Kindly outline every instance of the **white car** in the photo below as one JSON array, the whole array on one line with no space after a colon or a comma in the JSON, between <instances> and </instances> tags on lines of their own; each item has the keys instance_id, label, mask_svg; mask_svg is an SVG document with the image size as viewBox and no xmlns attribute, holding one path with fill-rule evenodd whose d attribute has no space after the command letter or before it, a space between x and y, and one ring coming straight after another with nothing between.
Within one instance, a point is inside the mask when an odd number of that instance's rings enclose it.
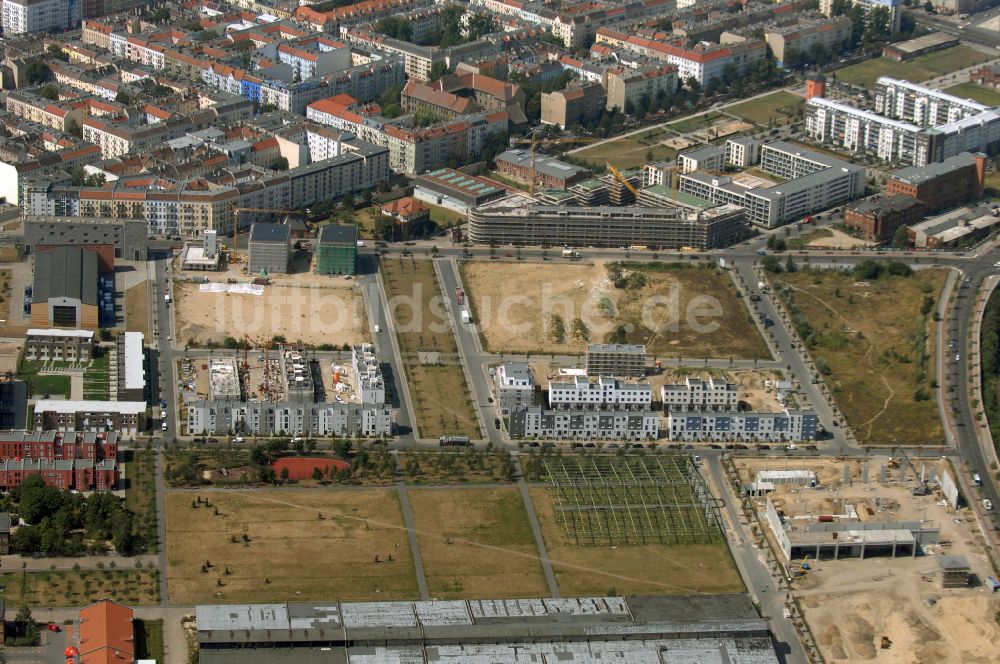
<instances>
[{"instance_id":1,"label":"white car","mask_svg":"<svg viewBox=\"0 0 1000 664\"><path fill-rule=\"evenodd\" d=\"M167 417L167 412L166 410L162 410L161 413L161 419L166 419Z\"/></svg>"},{"instance_id":2,"label":"white car","mask_svg":"<svg viewBox=\"0 0 1000 664\"><path fill-rule=\"evenodd\" d=\"M166 421L162 422L161 427L162 430L165 431L168 429L168 425Z\"/></svg>"},{"instance_id":3,"label":"white car","mask_svg":"<svg viewBox=\"0 0 1000 664\"><path fill-rule=\"evenodd\" d=\"M236 444L240 444L244 442L244 438L242 437L233 437L232 442L232 443Z\"/></svg>"},{"instance_id":4,"label":"white car","mask_svg":"<svg viewBox=\"0 0 1000 664\"><path fill-rule=\"evenodd\" d=\"M796 444L790 444L788 445L787 445L786 449L790 451L794 451L798 449Z\"/></svg>"},{"instance_id":5,"label":"white car","mask_svg":"<svg viewBox=\"0 0 1000 664\"><path fill-rule=\"evenodd\" d=\"M374 328L375 333L379 333L381 332L381 328L379 325L375 325Z\"/></svg>"}]
</instances>

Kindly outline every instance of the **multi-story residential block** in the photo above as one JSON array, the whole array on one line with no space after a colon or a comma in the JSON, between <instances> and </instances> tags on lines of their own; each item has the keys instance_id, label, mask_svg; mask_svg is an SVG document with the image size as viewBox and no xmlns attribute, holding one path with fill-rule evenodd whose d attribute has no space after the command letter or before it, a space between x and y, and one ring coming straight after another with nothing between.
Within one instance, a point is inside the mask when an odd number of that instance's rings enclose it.
<instances>
[{"instance_id":1,"label":"multi-story residential block","mask_svg":"<svg viewBox=\"0 0 1000 664\"><path fill-rule=\"evenodd\" d=\"M676 384L668 384L661 386L660 394L663 410L667 412L675 411L684 412L734 412L738 410L739 398L739 390L736 384L711 378L704 380L687 377L684 383Z\"/></svg>"},{"instance_id":2,"label":"multi-story residential block","mask_svg":"<svg viewBox=\"0 0 1000 664\"><path fill-rule=\"evenodd\" d=\"M87 460L70 460L26 459L0 461L0 489L7 491L15 489L28 477L37 475L41 477L46 485L65 491L71 490L83 492L90 491L111 491L117 487L119 472L114 461L110 460L98 462Z\"/></svg>"},{"instance_id":3,"label":"multi-story residential block","mask_svg":"<svg viewBox=\"0 0 1000 664\"><path fill-rule=\"evenodd\" d=\"M899 227L914 225L923 219L927 207L921 200L907 195L879 195L844 206L844 224L860 232L864 238L877 241L885 241L891 239Z\"/></svg>"},{"instance_id":4,"label":"multi-story residential block","mask_svg":"<svg viewBox=\"0 0 1000 664\"><path fill-rule=\"evenodd\" d=\"M535 384L531 369L527 363L518 363L508 362L496 368L494 378L494 404L498 411L505 414L534 405Z\"/></svg>"},{"instance_id":5,"label":"multi-story residential block","mask_svg":"<svg viewBox=\"0 0 1000 664\"><path fill-rule=\"evenodd\" d=\"M146 394L144 336L142 332L126 331L115 338L114 361L115 371L111 378L109 389L117 401L144 401Z\"/></svg>"},{"instance_id":6,"label":"multi-story residential block","mask_svg":"<svg viewBox=\"0 0 1000 664\"><path fill-rule=\"evenodd\" d=\"M650 66L633 69L610 70L608 74L606 88L606 109L617 108L623 112L628 106L634 106L645 100L646 104L657 101L661 96L674 94L678 86L677 67L673 65Z\"/></svg>"},{"instance_id":7,"label":"multi-story residential block","mask_svg":"<svg viewBox=\"0 0 1000 664\"><path fill-rule=\"evenodd\" d=\"M401 104L405 111L412 112L426 111L441 119L449 119L478 112L480 108L474 99L459 96L442 90L430 85L426 85L414 80L409 80L401 92Z\"/></svg>"},{"instance_id":8,"label":"multi-story residential block","mask_svg":"<svg viewBox=\"0 0 1000 664\"><path fill-rule=\"evenodd\" d=\"M76 459L95 461L115 460L118 452L118 434L114 432L65 432L49 430L37 432L19 431L0 431L0 460L28 458L29 459L72 460Z\"/></svg>"},{"instance_id":9,"label":"multi-story residential block","mask_svg":"<svg viewBox=\"0 0 1000 664\"><path fill-rule=\"evenodd\" d=\"M817 45L829 54L838 54L846 43L850 42L852 27L852 21L844 15L823 20L815 21L803 21L795 25L773 27L764 29L764 40L771 49L778 66L783 68L789 62L796 64L801 56L810 56Z\"/></svg>"},{"instance_id":10,"label":"multi-story residential block","mask_svg":"<svg viewBox=\"0 0 1000 664\"><path fill-rule=\"evenodd\" d=\"M908 167L893 172L885 190L887 195L905 195L919 200L925 205L925 212L933 212L981 197L985 181L987 159L986 155L965 152L939 162L919 167Z\"/></svg>"},{"instance_id":11,"label":"multi-story residential block","mask_svg":"<svg viewBox=\"0 0 1000 664\"><path fill-rule=\"evenodd\" d=\"M541 97L541 123L550 124L564 128L582 122L585 118L595 117L606 105L606 95L603 86L599 83L592 83L549 93L543 93Z\"/></svg>"},{"instance_id":12,"label":"multi-story residential block","mask_svg":"<svg viewBox=\"0 0 1000 664\"><path fill-rule=\"evenodd\" d=\"M899 31L902 13L902 0L851 0L851 5L860 5L864 10L866 14L870 13L873 9L881 7L886 9L889 13L889 25L890 31L894 34ZM825 16L833 16L833 10L834 0L820 0L820 10Z\"/></svg>"},{"instance_id":13,"label":"multi-story residential block","mask_svg":"<svg viewBox=\"0 0 1000 664\"><path fill-rule=\"evenodd\" d=\"M749 234L743 209L732 205L721 205L710 210L696 211L673 207L578 207L554 205L511 204L507 198L472 209L469 214L469 236L472 241L485 244L495 243L500 244L525 243L555 246L581 246L618 247L635 244L652 248L679 249L683 247L712 248L728 246L744 238Z\"/></svg>"},{"instance_id":14,"label":"multi-story residential block","mask_svg":"<svg viewBox=\"0 0 1000 664\"><path fill-rule=\"evenodd\" d=\"M140 401L54 400L42 399L36 402L34 410L35 431L63 431L116 432L120 435L136 436L146 429L146 401Z\"/></svg>"},{"instance_id":15,"label":"multi-story residential block","mask_svg":"<svg viewBox=\"0 0 1000 664\"><path fill-rule=\"evenodd\" d=\"M738 137L727 139L725 146L725 161L741 168L746 168L755 165L760 159L760 149L761 145L759 141L750 137L738 136Z\"/></svg>"},{"instance_id":16,"label":"multi-story residential block","mask_svg":"<svg viewBox=\"0 0 1000 664\"><path fill-rule=\"evenodd\" d=\"M80 103L62 102L50 100L27 92L8 91L6 95L5 107L8 112L30 121L68 133L71 125L82 126L88 116L85 105Z\"/></svg>"},{"instance_id":17,"label":"multi-story residential block","mask_svg":"<svg viewBox=\"0 0 1000 664\"><path fill-rule=\"evenodd\" d=\"M770 187L747 188L736 183L728 176L695 172L679 176L681 192L715 203L740 206L746 210L748 220L756 224L772 228L863 196L866 186L865 169L781 140L762 146L761 169L789 180Z\"/></svg>"},{"instance_id":18,"label":"multi-story residential block","mask_svg":"<svg viewBox=\"0 0 1000 664\"><path fill-rule=\"evenodd\" d=\"M80 23L82 3L78 1L56 0L2 0L2 20L3 32L7 35L13 35L72 29Z\"/></svg>"},{"instance_id":19,"label":"multi-story residential block","mask_svg":"<svg viewBox=\"0 0 1000 664\"><path fill-rule=\"evenodd\" d=\"M818 420L814 411L785 410L777 413L753 412L740 413L734 412L693 412L671 411L667 417L667 437L672 440L695 441L758 442L770 441L774 442L808 440L815 440Z\"/></svg>"},{"instance_id":20,"label":"multi-story residential block","mask_svg":"<svg viewBox=\"0 0 1000 664\"><path fill-rule=\"evenodd\" d=\"M87 362L92 359L94 346L94 332L89 330L53 329L31 328L27 330L25 342L24 357L29 360L54 361Z\"/></svg>"},{"instance_id":21,"label":"multi-story residential block","mask_svg":"<svg viewBox=\"0 0 1000 664\"><path fill-rule=\"evenodd\" d=\"M557 439L570 440L574 439L619 440L654 440L659 437L659 415L653 411L631 410L551 410L532 406L510 412L509 427L510 436L515 439L526 438Z\"/></svg>"},{"instance_id":22,"label":"multi-story residential block","mask_svg":"<svg viewBox=\"0 0 1000 664\"><path fill-rule=\"evenodd\" d=\"M615 376L640 377L645 375L647 355L645 345L625 344L606 344L594 343L587 346L585 361L585 370L588 375L603 376Z\"/></svg>"},{"instance_id":23,"label":"multi-story residential block","mask_svg":"<svg viewBox=\"0 0 1000 664\"><path fill-rule=\"evenodd\" d=\"M683 174L697 171L715 172L724 170L726 151L723 146L707 145L678 154L678 163Z\"/></svg>"},{"instance_id":24,"label":"multi-story residential block","mask_svg":"<svg viewBox=\"0 0 1000 664\"><path fill-rule=\"evenodd\" d=\"M880 115L916 125L922 128L936 127L979 115L994 109L990 106L906 81L883 76L877 79L875 87L875 112Z\"/></svg>"},{"instance_id":25,"label":"multi-story residential block","mask_svg":"<svg viewBox=\"0 0 1000 664\"><path fill-rule=\"evenodd\" d=\"M627 382L611 377L599 377L592 381L588 376L572 376L572 380L567 382L549 381L548 404L550 408L561 409L584 409L597 410L636 409L647 410L651 407L652 389L648 383Z\"/></svg>"}]
</instances>

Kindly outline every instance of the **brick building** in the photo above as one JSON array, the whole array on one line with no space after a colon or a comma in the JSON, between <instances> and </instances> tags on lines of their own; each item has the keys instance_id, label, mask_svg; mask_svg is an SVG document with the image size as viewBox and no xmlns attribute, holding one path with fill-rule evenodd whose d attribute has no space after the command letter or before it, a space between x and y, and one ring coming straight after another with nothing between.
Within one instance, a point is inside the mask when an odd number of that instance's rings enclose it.
<instances>
[{"instance_id":1,"label":"brick building","mask_svg":"<svg viewBox=\"0 0 1000 664\"><path fill-rule=\"evenodd\" d=\"M536 187L560 189L566 189L570 186L594 177L590 170L567 163L548 156L536 153L533 160L529 150L524 149L515 149L504 152L496 157L497 172L518 182L529 183L534 179Z\"/></svg>"},{"instance_id":2,"label":"brick building","mask_svg":"<svg viewBox=\"0 0 1000 664\"><path fill-rule=\"evenodd\" d=\"M927 213L954 206L981 197L983 189L987 156L964 152L939 162L917 167L908 167L895 171L888 183L885 192L889 195L905 195L919 199L924 203Z\"/></svg>"},{"instance_id":3,"label":"brick building","mask_svg":"<svg viewBox=\"0 0 1000 664\"><path fill-rule=\"evenodd\" d=\"M36 432L49 430L64 431L118 432L120 434L136 435L146 428L146 401L105 401L37 400L34 411Z\"/></svg>"},{"instance_id":4,"label":"brick building","mask_svg":"<svg viewBox=\"0 0 1000 664\"><path fill-rule=\"evenodd\" d=\"M136 652L133 609L108 599L104 599L79 610L80 657L83 662L99 662L134 661Z\"/></svg>"},{"instance_id":5,"label":"brick building","mask_svg":"<svg viewBox=\"0 0 1000 664\"><path fill-rule=\"evenodd\" d=\"M844 214L845 224L860 231L866 239L884 241L891 239L898 228L902 226L909 226L923 220L926 205L920 200L906 195L891 195L889 196L877 196L859 201L845 207Z\"/></svg>"},{"instance_id":6,"label":"brick building","mask_svg":"<svg viewBox=\"0 0 1000 664\"><path fill-rule=\"evenodd\" d=\"M0 436L0 489L9 490L15 488L29 476L40 475L46 484L64 490L92 491L97 490L112 490L118 485L119 473L116 463L118 444L117 434L113 433L43 431L45 432L1 431Z\"/></svg>"}]
</instances>

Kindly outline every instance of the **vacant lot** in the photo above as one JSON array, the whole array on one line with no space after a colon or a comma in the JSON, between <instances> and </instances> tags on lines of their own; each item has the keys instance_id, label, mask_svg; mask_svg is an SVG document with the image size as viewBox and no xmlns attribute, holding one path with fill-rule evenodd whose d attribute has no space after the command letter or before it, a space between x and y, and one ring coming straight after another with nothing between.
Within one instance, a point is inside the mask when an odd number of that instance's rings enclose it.
<instances>
[{"instance_id":1,"label":"vacant lot","mask_svg":"<svg viewBox=\"0 0 1000 664\"><path fill-rule=\"evenodd\" d=\"M196 497L189 493L168 494L166 505L170 599L176 603L303 600L344 600L412 598L417 594L415 576L397 496L393 490L372 490L358 491L208 493L209 505L191 506Z\"/></svg>"},{"instance_id":2,"label":"vacant lot","mask_svg":"<svg viewBox=\"0 0 1000 664\"><path fill-rule=\"evenodd\" d=\"M499 489L469 489L411 490L408 497L413 508L422 560L430 594L438 598L534 597L548 595L535 541L519 491L514 487Z\"/></svg>"},{"instance_id":3,"label":"vacant lot","mask_svg":"<svg viewBox=\"0 0 1000 664\"><path fill-rule=\"evenodd\" d=\"M777 124L784 123L795 117L804 102L802 97L784 91L780 91L763 97L725 108L726 112L760 125L767 125L772 121Z\"/></svg>"},{"instance_id":4,"label":"vacant lot","mask_svg":"<svg viewBox=\"0 0 1000 664\"><path fill-rule=\"evenodd\" d=\"M811 351L840 408L860 441L867 444L941 445L943 433L934 394L934 333L932 317L946 274L944 270L922 270L910 276L885 276L865 282L850 274L828 271L803 271L779 276L775 283L784 286L783 297L790 302L797 329Z\"/></svg>"},{"instance_id":5,"label":"vacant lot","mask_svg":"<svg viewBox=\"0 0 1000 664\"><path fill-rule=\"evenodd\" d=\"M262 295L201 292L198 284L176 283L174 288L177 341L204 345L209 342L221 343L228 335L240 339L245 333L253 339L264 340L279 335L291 342L310 344L354 344L369 340L369 334L362 296L354 281L332 276L307 273L292 275L266 287Z\"/></svg>"},{"instance_id":6,"label":"vacant lot","mask_svg":"<svg viewBox=\"0 0 1000 664\"><path fill-rule=\"evenodd\" d=\"M158 570L116 569L99 570L29 572L25 574L19 571L0 574L0 583L4 588L4 598L12 606L27 604L33 608L48 607L83 606L92 603L96 598L109 597L129 605L143 605L154 604L159 601L159 574Z\"/></svg>"},{"instance_id":7,"label":"vacant lot","mask_svg":"<svg viewBox=\"0 0 1000 664\"><path fill-rule=\"evenodd\" d=\"M550 559L562 594L568 596L578 596L614 594L684 594L742 592L744 588L725 543L698 545L626 545L610 546L578 545L568 540L556 517L551 492L545 489L532 489L531 494Z\"/></svg>"},{"instance_id":8,"label":"vacant lot","mask_svg":"<svg viewBox=\"0 0 1000 664\"><path fill-rule=\"evenodd\" d=\"M964 98L972 99L981 103L993 106L1000 106L1000 92L977 84L972 82L966 82L958 85L947 88L945 92Z\"/></svg>"},{"instance_id":9,"label":"vacant lot","mask_svg":"<svg viewBox=\"0 0 1000 664\"><path fill-rule=\"evenodd\" d=\"M431 438L446 435L464 435L479 439L480 432L450 321L438 287L432 261L388 257L380 261L380 269L390 306L389 311L399 343L420 437Z\"/></svg>"},{"instance_id":10,"label":"vacant lot","mask_svg":"<svg viewBox=\"0 0 1000 664\"><path fill-rule=\"evenodd\" d=\"M836 71L837 79L844 82L871 88L879 76L888 76L917 83L989 60L992 56L968 47L961 45L915 58L905 62L899 62L883 57L856 64Z\"/></svg>"},{"instance_id":11,"label":"vacant lot","mask_svg":"<svg viewBox=\"0 0 1000 664\"><path fill-rule=\"evenodd\" d=\"M462 275L485 346L493 352L582 353L588 342L644 343L649 353L662 356L768 358L767 349L726 272L678 263L622 263L625 288L616 288L609 276L608 264L600 261L593 263L503 263L468 262L462 265Z\"/></svg>"},{"instance_id":12,"label":"vacant lot","mask_svg":"<svg viewBox=\"0 0 1000 664\"><path fill-rule=\"evenodd\" d=\"M662 127L655 127L644 132L596 145L576 152L571 155L589 166L602 167L609 163L620 169L628 169L640 167L647 162L673 159L677 152L662 142L674 135Z\"/></svg>"},{"instance_id":13,"label":"vacant lot","mask_svg":"<svg viewBox=\"0 0 1000 664\"><path fill-rule=\"evenodd\" d=\"M145 281L130 287L125 293L125 322L128 330L142 332L147 338L149 335L149 308L148 285Z\"/></svg>"}]
</instances>

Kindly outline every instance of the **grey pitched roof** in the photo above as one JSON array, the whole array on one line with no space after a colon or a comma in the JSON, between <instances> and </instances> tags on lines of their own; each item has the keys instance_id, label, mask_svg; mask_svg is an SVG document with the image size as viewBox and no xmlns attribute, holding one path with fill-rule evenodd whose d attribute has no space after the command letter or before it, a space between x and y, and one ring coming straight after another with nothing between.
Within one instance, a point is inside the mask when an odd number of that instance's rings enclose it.
<instances>
[{"instance_id":1,"label":"grey pitched roof","mask_svg":"<svg viewBox=\"0 0 1000 664\"><path fill-rule=\"evenodd\" d=\"M97 305L98 297L98 288L97 284L98 268L97 254L91 251L86 251L78 247L60 246L37 253L35 259L32 303L42 303L52 298L65 297L79 300L85 305Z\"/></svg>"},{"instance_id":2,"label":"grey pitched roof","mask_svg":"<svg viewBox=\"0 0 1000 664\"><path fill-rule=\"evenodd\" d=\"M358 236L358 227L351 225L330 224L321 228L319 239L320 244L356 244Z\"/></svg>"},{"instance_id":3,"label":"grey pitched roof","mask_svg":"<svg viewBox=\"0 0 1000 664\"><path fill-rule=\"evenodd\" d=\"M10 531L11 522L10 513L4 512L0 514L0 533L9 533Z\"/></svg>"},{"instance_id":4,"label":"grey pitched roof","mask_svg":"<svg viewBox=\"0 0 1000 664\"><path fill-rule=\"evenodd\" d=\"M283 224L265 223L257 223L252 225L250 235L250 242L276 242L287 243L289 236L289 227Z\"/></svg>"}]
</instances>

